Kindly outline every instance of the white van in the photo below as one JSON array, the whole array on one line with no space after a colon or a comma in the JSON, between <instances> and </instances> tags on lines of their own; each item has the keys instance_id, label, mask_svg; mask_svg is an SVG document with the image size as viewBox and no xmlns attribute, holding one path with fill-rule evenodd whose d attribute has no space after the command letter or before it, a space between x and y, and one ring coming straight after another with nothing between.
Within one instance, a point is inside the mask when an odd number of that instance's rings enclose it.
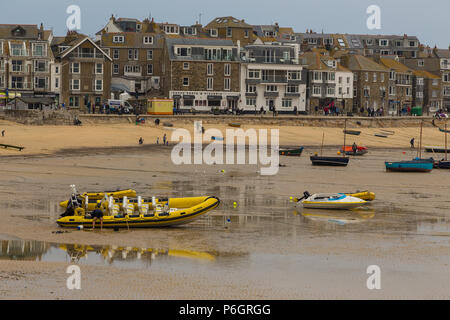
<instances>
[{"instance_id":1,"label":"white van","mask_svg":"<svg viewBox=\"0 0 450 320\"><path fill-rule=\"evenodd\" d=\"M120 107L123 107L126 114L127 113L131 113L133 109L133 106L132 106L126 101L109 99L108 102L107 102L110 108L110 111L114 112L119 110Z\"/></svg>"}]
</instances>

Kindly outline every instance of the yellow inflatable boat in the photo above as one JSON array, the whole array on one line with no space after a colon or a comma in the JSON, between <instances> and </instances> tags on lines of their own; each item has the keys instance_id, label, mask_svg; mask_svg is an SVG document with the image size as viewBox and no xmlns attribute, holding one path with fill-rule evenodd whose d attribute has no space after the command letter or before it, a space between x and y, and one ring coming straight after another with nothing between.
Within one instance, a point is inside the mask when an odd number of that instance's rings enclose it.
<instances>
[{"instance_id":1,"label":"yellow inflatable boat","mask_svg":"<svg viewBox=\"0 0 450 320\"><path fill-rule=\"evenodd\" d=\"M128 197L124 197L121 204L111 196L108 200L103 200L100 207L103 213L103 227L108 228L136 228L159 227L186 224L196 219L217 207L220 203L219 199L211 196L183 198L157 199L154 196L151 203L145 203L141 197L137 198L135 203L128 201ZM70 212L66 211L57 221L58 225L62 227L71 227L75 228L79 226L86 228L92 228L93 224L93 220L91 216L90 203L87 208L84 202L81 206L75 208ZM98 218L94 227L100 228L101 224Z\"/></svg>"}]
</instances>

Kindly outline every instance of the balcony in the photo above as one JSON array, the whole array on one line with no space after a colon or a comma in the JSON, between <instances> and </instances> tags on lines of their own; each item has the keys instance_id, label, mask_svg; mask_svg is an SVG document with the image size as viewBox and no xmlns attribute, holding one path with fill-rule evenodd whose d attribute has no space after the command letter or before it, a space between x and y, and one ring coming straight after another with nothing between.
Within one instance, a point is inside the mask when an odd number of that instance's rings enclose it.
<instances>
[{"instance_id":1,"label":"balcony","mask_svg":"<svg viewBox=\"0 0 450 320\"><path fill-rule=\"evenodd\" d=\"M267 76L263 76L261 80L261 83L287 83L287 77L285 76L273 76L269 75Z\"/></svg>"},{"instance_id":2,"label":"balcony","mask_svg":"<svg viewBox=\"0 0 450 320\"><path fill-rule=\"evenodd\" d=\"M11 56L16 57L23 57L28 56L27 51L23 49L12 49L11 54Z\"/></svg>"},{"instance_id":3,"label":"balcony","mask_svg":"<svg viewBox=\"0 0 450 320\"><path fill-rule=\"evenodd\" d=\"M410 80L402 79L398 79L400 80L396 80L395 83L398 85L412 85L412 81Z\"/></svg>"},{"instance_id":4,"label":"balcony","mask_svg":"<svg viewBox=\"0 0 450 320\"><path fill-rule=\"evenodd\" d=\"M277 92L269 91L265 91L264 93L264 97L278 97L279 95L279 93Z\"/></svg>"},{"instance_id":5,"label":"balcony","mask_svg":"<svg viewBox=\"0 0 450 320\"><path fill-rule=\"evenodd\" d=\"M104 58L103 54L99 52L93 53L74 52L73 52L68 55L69 58L84 59L102 59Z\"/></svg>"},{"instance_id":6,"label":"balcony","mask_svg":"<svg viewBox=\"0 0 450 320\"><path fill-rule=\"evenodd\" d=\"M256 97L257 95L257 93L255 92L246 92L246 97Z\"/></svg>"},{"instance_id":7,"label":"balcony","mask_svg":"<svg viewBox=\"0 0 450 320\"><path fill-rule=\"evenodd\" d=\"M300 97L301 94L298 92L285 92L285 97Z\"/></svg>"},{"instance_id":8,"label":"balcony","mask_svg":"<svg viewBox=\"0 0 450 320\"><path fill-rule=\"evenodd\" d=\"M125 71L124 74L124 76L129 77L141 77L142 75L142 71L136 72L129 72Z\"/></svg>"}]
</instances>

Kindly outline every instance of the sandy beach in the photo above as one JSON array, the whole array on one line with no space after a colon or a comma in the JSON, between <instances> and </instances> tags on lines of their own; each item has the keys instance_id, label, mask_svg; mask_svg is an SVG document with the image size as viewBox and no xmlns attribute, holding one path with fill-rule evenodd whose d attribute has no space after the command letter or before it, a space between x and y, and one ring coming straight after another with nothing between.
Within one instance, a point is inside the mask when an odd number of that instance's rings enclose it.
<instances>
[{"instance_id":1,"label":"sandy beach","mask_svg":"<svg viewBox=\"0 0 450 320\"><path fill-rule=\"evenodd\" d=\"M362 129L361 136L347 136L347 140L370 148L366 156L351 158L348 168L312 167L308 156L318 151L325 131L324 154L335 154L343 141L342 128L280 127L280 146L306 146L302 157L279 157L283 166L275 176L261 176L258 165L174 165L170 159L171 146L155 145L156 138L171 134L171 129L145 125L27 126L0 120L0 128L7 131L1 143L25 146L22 152L0 148L0 238L3 250L0 259L0 299L298 299L449 299L450 245L450 202L448 198L450 171L434 170L430 173L386 173L383 161L409 159L417 154L408 144L411 137L419 138L419 128L389 128L396 133L388 138L378 138L373 135L381 129ZM171 228L93 232L72 230L66 233L54 233L59 230L55 222L61 211L57 204L68 197L72 183L80 190L135 188L139 194L175 197L202 195L213 195L221 198L221 205L207 216L181 227ZM348 213L297 209L289 199L304 192L351 192L368 189L376 193L378 199L365 210ZM13 258L6 248L14 240L37 241L44 250L30 249L26 255ZM119 258L109 259L99 254L112 247L127 248L126 253L151 247L152 252L166 252L146 259L123 255L124 249L114 251ZM73 263L79 264L82 272L82 290L68 290L66 268ZM379 265L382 272L382 290L368 290L366 286L368 265ZM60 248L62 244L93 246L95 250L75 262ZM423 128L424 145L444 145L444 135L435 128ZM172 121L174 128L185 128L193 132L193 126ZM218 124L217 129L224 130L230 127ZM144 138L144 145L138 145L139 136ZM217 127L209 123L204 129Z\"/></svg>"}]
</instances>

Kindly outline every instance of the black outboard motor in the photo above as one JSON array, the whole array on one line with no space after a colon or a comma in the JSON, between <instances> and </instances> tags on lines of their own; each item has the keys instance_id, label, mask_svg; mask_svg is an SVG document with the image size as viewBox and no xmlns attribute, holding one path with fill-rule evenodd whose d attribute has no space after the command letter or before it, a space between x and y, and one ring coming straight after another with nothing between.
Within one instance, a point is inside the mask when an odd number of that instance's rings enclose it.
<instances>
[{"instance_id":1,"label":"black outboard motor","mask_svg":"<svg viewBox=\"0 0 450 320\"><path fill-rule=\"evenodd\" d=\"M296 201L298 202L304 199L306 199L310 197L311 196L309 192L307 191L306 190L303 194L303 197L300 198Z\"/></svg>"}]
</instances>

